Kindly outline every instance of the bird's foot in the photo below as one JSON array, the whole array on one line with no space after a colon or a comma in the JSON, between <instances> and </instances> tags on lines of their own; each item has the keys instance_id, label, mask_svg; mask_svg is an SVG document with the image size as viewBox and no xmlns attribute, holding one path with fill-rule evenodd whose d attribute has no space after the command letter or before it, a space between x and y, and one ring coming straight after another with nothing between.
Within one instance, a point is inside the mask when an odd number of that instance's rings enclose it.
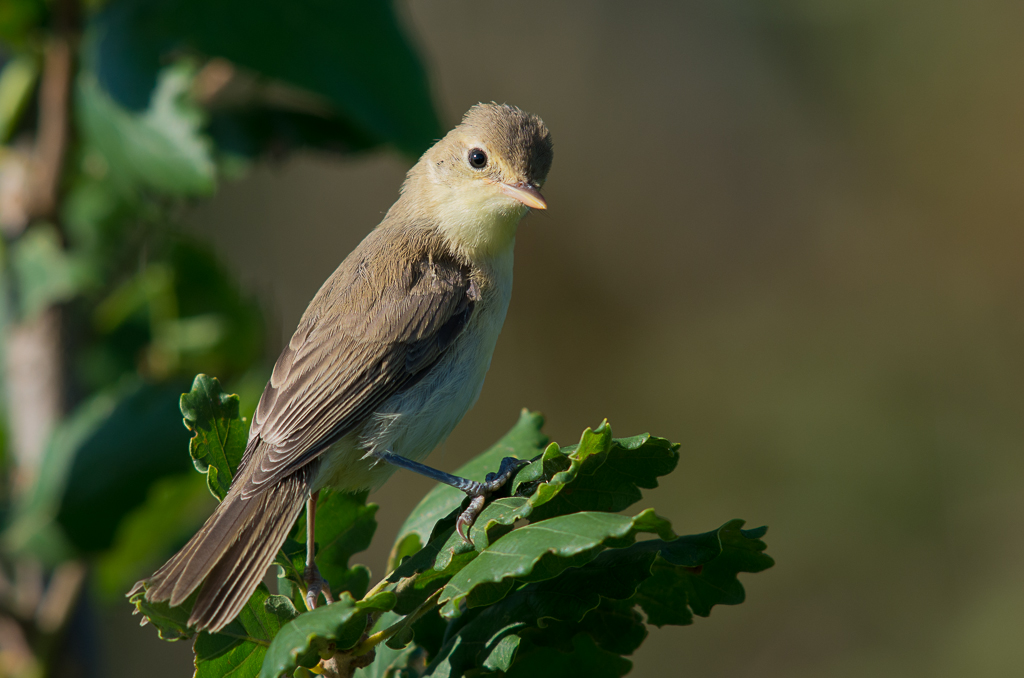
<instances>
[{"instance_id":1,"label":"bird's foot","mask_svg":"<svg viewBox=\"0 0 1024 678\"><path fill-rule=\"evenodd\" d=\"M472 499L469 505L459 516L456 522L456 530L463 540L472 545L473 543L469 536L469 530L484 507L487 497L505 485L523 467L529 464L529 461L521 460L511 457L505 457L502 461L498 471L487 474L484 483L474 483L474 487L464 490Z\"/></svg>"},{"instance_id":2,"label":"bird's foot","mask_svg":"<svg viewBox=\"0 0 1024 678\"><path fill-rule=\"evenodd\" d=\"M307 585L307 591L305 600L308 610L312 610L317 607L317 603L321 592L328 604L334 602L328 582L322 577L315 563L307 566L304 573L304 579Z\"/></svg>"}]
</instances>

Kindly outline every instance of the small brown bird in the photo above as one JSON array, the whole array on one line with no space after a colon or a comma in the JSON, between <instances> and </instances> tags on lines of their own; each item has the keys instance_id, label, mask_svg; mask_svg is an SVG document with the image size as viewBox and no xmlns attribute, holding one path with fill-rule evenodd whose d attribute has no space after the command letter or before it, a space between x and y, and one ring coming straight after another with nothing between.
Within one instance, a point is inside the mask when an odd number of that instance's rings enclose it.
<instances>
[{"instance_id":1,"label":"small brown bird","mask_svg":"<svg viewBox=\"0 0 1024 678\"><path fill-rule=\"evenodd\" d=\"M236 616L262 578L304 505L308 504L307 605L314 607L320 592L332 598L313 561L313 529L318 491L325 487L354 492L377 489L399 465L461 489L475 499L459 520L459 531L463 536L489 493L501 485L515 469L515 460L506 460L493 481L478 484L419 464L450 433L479 395L506 312L512 288L513 251L517 224L528 210L547 208L540 191L553 158L551 137L540 118L507 105L479 104L466 113L463 122L427 151L408 173L400 197L384 218L320 288L279 358L255 412L244 456L224 501L185 547L135 590L145 586L147 599L178 605L200 588L188 625L217 632Z\"/></svg>"}]
</instances>

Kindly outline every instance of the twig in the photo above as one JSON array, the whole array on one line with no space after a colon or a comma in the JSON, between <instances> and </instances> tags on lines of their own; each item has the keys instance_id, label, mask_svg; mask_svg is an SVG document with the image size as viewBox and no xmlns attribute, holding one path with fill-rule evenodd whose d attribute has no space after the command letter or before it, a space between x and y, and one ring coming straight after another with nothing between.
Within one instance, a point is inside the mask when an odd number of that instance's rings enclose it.
<instances>
[{"instance_id":1,"label":"twig","mask_svg":"<svg viewBox=\"0 0 1024 678\"><path fill-rule=\"evenodd\" d=\"M58 33L50 39L46 49L39 95L39 113L37 134L28 185L29 195L27 212L30 218L51 218L56 210L60 182L69 134L69 109L70 89L73 66L73 48L71 35Z\"/></svg>"},{"instance_id":2,"label":"twig","mask_svg":"<svg viewBox=\"0 0 1024 678\"><path fill-rule=\"evenodd\" d=\"M86 566L80 561L68 561L58 566L52 576L48 587L43 595L36 612L37 627L44 633L53 633L62 627L68 618L85 578Z\"/></svg>"}]
</instances>

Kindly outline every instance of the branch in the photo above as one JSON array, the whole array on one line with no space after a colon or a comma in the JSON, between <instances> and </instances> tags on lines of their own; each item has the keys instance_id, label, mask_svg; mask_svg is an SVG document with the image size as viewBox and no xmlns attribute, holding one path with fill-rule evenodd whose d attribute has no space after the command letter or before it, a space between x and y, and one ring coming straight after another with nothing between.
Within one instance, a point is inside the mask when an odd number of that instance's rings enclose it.
<instances>
[{"instance_id":1,"label":"branch","mask_svg":"<svg viewBox=\"0 0 1024 678\"><path fill-rule=\"evenodd\" d=\"M34 483L47 440L61 415L64 392L64 365L62 357L61 316L58 308L51 308L34 318L27 319L10 329L6 346L8 412L12 442L11 449L16 461L15 490L22 493ZM39 219L54 219L58 211L60 180L63 173L69 137L70 100L79 17L77 0L56 0L53 9L53 33L47 42L39 93L39 112L36 138L25 188L25 225Z\"/></svg>"},{"instance_id":2,"label":"branch","mask_svg":"<svg viewBox=\"0 0 1024 678\"><path fill-rule=\"evenodd\" d=\"M78 9L76 0L57 0L54 9L54 31L46 47L39 96L39 113L36 143L29 177L27 211L29 219L54 218L57 208L60 183L69 136L70 98L74 64L74 52L77 41Z\"/></svg>"}]
</instances>

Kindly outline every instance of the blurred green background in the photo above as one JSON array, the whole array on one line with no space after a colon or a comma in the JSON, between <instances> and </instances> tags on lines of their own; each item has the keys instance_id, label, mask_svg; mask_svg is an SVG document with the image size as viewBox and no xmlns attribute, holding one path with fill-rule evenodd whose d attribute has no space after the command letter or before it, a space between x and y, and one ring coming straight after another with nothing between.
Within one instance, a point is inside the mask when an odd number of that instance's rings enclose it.
<instances>
[{"instance_id":1,"label":"blurred green background","mask_svg":"<svg viewBox=\"0 0 1024 678\"><path fill-rule=\"evenodd\" d=\"M557 154L545 192L551 209L529 216L519 228L513 301L480 401L430 463L453 469L505 432L524 406L544 412L552 440L573 443L583 428L608 417L617 436L647 431L682 443L681 467L646 499L683 534L739 517L771 528L766 540L777 567L747 581L747 602L685 627L654 631L634 659L636 676L1007 676L1023 666L1024 548L1012 530L1024 515L1024 228L1024 9L1013 0L900 2L813 1L484 3L423 0L396 7L426 67L443 129L477 101L507 102L542 116L553 134ZM392 149L342 156L304 151L262 160L207 200L194 200L177 216L188 234L209 243L267 318L266 356L277 355L318 286L392 204L410 159ZM183 676L192 673L190 646L162 643L117 601L97 601L103 676ZM381 574L393 533L431 483L401 472L370 499L381 505L377 541L364 560Z\"/></svg>"}]
</instances>

